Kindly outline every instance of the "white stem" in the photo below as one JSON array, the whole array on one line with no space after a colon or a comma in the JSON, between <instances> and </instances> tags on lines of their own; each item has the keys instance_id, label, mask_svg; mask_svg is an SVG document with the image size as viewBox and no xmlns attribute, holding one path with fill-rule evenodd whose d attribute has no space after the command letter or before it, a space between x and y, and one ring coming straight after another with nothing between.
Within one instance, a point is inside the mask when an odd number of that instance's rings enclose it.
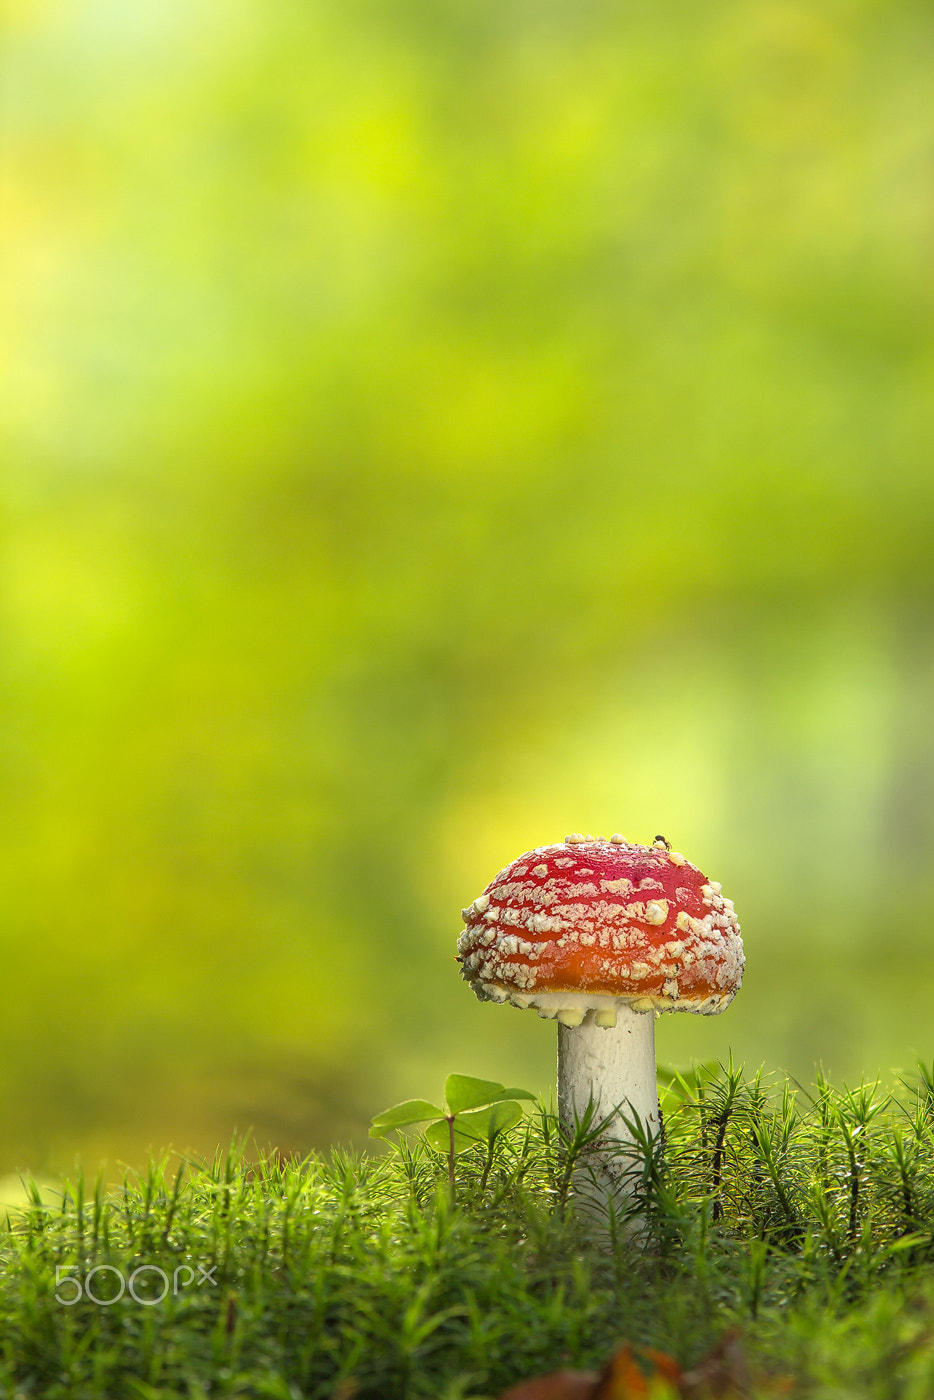
<instances>
[{"instance_id":1,"label":"white stem","mask_svg":"<svg viewBox=\"0 0 934 1400\"><path fill-rule=\"evenodd\" d=\"M601 1117L610 1114L619 1106L628 1117L638 1116L653 1138L660 1130L654 1042L654 1013L633 1012L626 1004L618 1006L617 1025L611 1028L597 1027L591 1010L579 1027L558 1026L558 1106L561 1122L573 1132L575 1118L582 1119L592 1095ZM602 1156L597 1172L599 1193L606 1199L626 1189L627 1168L632 1171L632 1160L619 1162L615 1167ZM632 1144L632 1135L618 1112L607 1128L602 1141L615 1140L625 1147Z\"/></svg>"}]
</instances>

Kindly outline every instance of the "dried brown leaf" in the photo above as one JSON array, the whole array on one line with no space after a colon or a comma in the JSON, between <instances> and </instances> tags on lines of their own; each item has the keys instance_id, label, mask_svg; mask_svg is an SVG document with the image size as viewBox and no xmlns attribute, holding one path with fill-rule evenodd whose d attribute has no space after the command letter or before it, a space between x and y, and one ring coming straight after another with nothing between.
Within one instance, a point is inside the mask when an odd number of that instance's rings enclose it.
<instances>
[{"instance_id":1,"label":"dried brown leaf","mask_svg":"<svg viewBox=\"0 0 934 1400\"><path fill-rule=\"evenodd\" d=\"M678 1396L678 1385L681 1373L678 1363L670 1356L654 1349L624 1345L612 1355L603 1369L592 1400L637 1400L641 1397L650 1397L654 1400L664 1400Z\"/></svg>"},{"instance_id":2,"label":"dried brown leaf","mask_svg":"<svg viewBox=\"0 0 934 1400\"><path fill-rule=\"evenodd\" d=\"M744 1400L752 1394L751 1379L743 1345L738 1330L732 1329L724 1335L707 1356L681 1378L681 1393L685 1400Z\"/></svg>"},{"instance_id":3,"label":"dried brown leaf","mask_svg":"<svg viewBox=\"0 0 934 1400\"><path fill-rule=\"evenodd\" d=\"M498 1400L750 1400L753 1390L749 1367L739 1332L734 1329L727 1332L706 1356L688 1372L683 1372L675 1359L659 1350L625 1344L614 1352L600 1374L565 1370L520 1383L501 1396ZM787 1378L780 1378L767 1385L766 1393L778 1396L790 1393L791 1383Z\"/></svg>"}]
</instances>

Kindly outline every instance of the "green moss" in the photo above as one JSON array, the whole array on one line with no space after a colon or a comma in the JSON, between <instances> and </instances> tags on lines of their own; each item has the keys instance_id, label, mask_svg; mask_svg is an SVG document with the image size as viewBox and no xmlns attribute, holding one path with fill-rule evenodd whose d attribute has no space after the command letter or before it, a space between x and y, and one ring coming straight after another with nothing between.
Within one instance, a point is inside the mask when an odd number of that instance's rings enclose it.
<instances>
[{"instance_id":1,"label":"green moss","mask_svg":"<svg viewBox=\"0 0 934 1400\"><path fill-rule=\"evenodd\" d=\"M446 1158L417 1136L386 1155L249 1161L239 1148L171 1176L160 1162L113 1194L72 1182L53 1207L44 1191L7 1217L0 1277L0 1379L5 1393L54 1397L251 1395L290 1398L355 1394L362 1400L493 1395L520 1378L568 1364L595 1365L622 1339L658 1346L690 1366L727 1327L741 1326L754 1370L763 1381L790 1375L800 1396L922 1396L931 1393L934 1303L934 1100L925 1081L894 1103L870 1087L839 1093L821 1081L810 1096L768 1092L761 1076L748 1081L731 1069L674 1079L665 1094L666 1144L639 1156L634 1230L621 1219L587 1224L574 1202L587 1188L580 1171L565 1202L569 1141L543 1107L500 1136L483 1190L484 1149L457 1157L457 1206L449 1201Z\"/></svg>"}]
</instances>

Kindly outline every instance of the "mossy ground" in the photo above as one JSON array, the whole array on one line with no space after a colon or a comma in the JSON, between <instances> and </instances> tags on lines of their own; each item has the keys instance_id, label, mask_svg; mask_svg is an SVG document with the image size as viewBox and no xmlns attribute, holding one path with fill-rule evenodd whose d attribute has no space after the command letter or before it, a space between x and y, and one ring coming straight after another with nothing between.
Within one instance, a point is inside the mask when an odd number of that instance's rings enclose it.
<instances>
[{"instance_id":1,"label":"mossy ground","mask_svg":"<svg viewBox=\"0 0 934 1400\"><path fill-rule=\"evenodd\" d=\"M574 1152L542 1108L502 1135L483 1190L484 1151L478 1147L456 1158L456 1200L449 1199L446 1159L418 1137L385 1154L250 1162L240 1149L169 1174L161 1162L116 1193L72 1183L53 1207L41 1199L7 1219L0 1284L0 1392L6 1396L91 1397L249 1396L375 1400L493 1396L520 1379L564 1366L597 1366L621 1339L656 1346L690 1367L727 1328L738 1326L761 1394L785 1390L802 1397L928 1397L934 1393L934 1096L929 1075L896 1098L871 1088L839 1092L820 1082L808 1095L722 1069L673 1082L666 1094L665 1152L644 1152L639 1165L639 1230L588 1227L575 1207ZM107 1302L142 1264L163 1269L169 1295L154 1269L136 1275L133 1292Z\"/></svg>"}]
</instances>

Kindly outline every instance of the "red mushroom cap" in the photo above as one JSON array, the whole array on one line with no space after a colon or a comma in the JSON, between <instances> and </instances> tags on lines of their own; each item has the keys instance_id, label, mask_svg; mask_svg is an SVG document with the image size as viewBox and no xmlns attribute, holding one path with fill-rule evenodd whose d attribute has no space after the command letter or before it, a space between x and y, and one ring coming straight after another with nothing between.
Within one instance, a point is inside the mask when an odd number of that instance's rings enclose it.
<instances>
[{"instance_id":1,"label":"red mushroom cap","mask_svg":"<svg viewBox=\"0 0 934 1400\"><path fill-rule=\"evenodd\" d=\"M686 1011L712 1015L727 1006L741 985L744 962L742 939L731 901L721 896L721 888L681 855L662 847L629 844L617 836L608 841L574 836L562 844L540 847L513 860L463 914L466 926L457 944L463 975L480 998L537 1007L542 1015L610 1009L623 1002L637 1011Z\"/></svg>"}]
</instances>

